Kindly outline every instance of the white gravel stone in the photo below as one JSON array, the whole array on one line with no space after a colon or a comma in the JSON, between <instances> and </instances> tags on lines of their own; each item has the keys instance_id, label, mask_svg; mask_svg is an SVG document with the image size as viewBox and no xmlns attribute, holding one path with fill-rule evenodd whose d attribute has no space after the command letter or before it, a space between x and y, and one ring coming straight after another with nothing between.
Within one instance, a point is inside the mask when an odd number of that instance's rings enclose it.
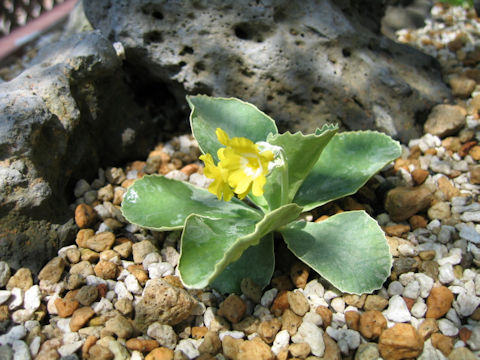
<instances>
[{"instance_id":1,"label":"white gravel stone","mask_svg":"<svg viewBox=\"0 0 480 360\"><path fill-rule=\"evenodd\" d=\"M59 329L64 333L68 333L72 332L69 325L70 325L70 322L71 318L61 318L57 320L56 324Z\"/></svg>"},{"instance_id":2,"label":"white gravel stone","mask_svg":"<svg viewBox=\"0 0 480 360\"><path fill-rule=\"evenodd\" d=\"M14 360L30 360L31 356L30 351L28 346L24 341L20 340L17 340L12 343L12 348L13 352Z\"/></svg>"},{"instance_id":3,"label":"white gravel stone","mask_svg":"<svg viewBox=\"0 0 480 360\"><path fill-rule=\"evenodd\" d=\"M4 304L10 297L11 295L11 291L7 290L0 290L0 305Z\"/></svg>"},{"instance_id":4,"label":"white gravel stone","mask_svg":"<svg viewBox=\"0 0 480 360\"><path fill-rule=\"evenodd\" d=\"M473 212L464 212L464 213L460 215L460 219L465 222L480 222L480 211L477 211Z\"/></svg>"},{"instance_id":5,"label":"white gravel stone","mask_svg":"<svg viewBox=\"0 0 480 360\"><path fill-rule=\"evenodd\" d=\"M419 319L423 318L427 310L427 307L423 299L419 298L414 304L411 309L411 313L414 317Z\"/></svg>"},{"instance_id":6,"label":"white gravel stone","mask_svg":"<svg viewBox=\"0 0 480 360\"><path fill-rule=\"evenodd\" d=\"M472 329L472 333L467 343L473 351L477 351L480 350L480 326L476 326Z\"/></svg>"},{"instance_id":7,"label":"white gravel stone","mask_svg":"<svg viewBox=\"0 0 480 360\"><path fill-rule=\"evenodd\" d=\"M455 336L458 334L459 330L454 324L453 322L447 319L441 319L437 321L438 326L442 334L448 336Z\"/></svg>"},{"instance_id":8,"label":"white gravel stone","mask_svg":"<svg viewBox=\"0 0 480 360\"><path fill-rule=\"evenodd\" d=\"M180 351L190 359L194 359L200 355L200 353L198 350L200 343L198 340L192 339L182 339L184 340L180 340L175 349L175 351Z\"/></svg>"},{"instance_id":9,"label":"white gravel stone","mask_svg":"<svg viewBox=\"0 0 480 360\"><path fill-rule=\"evenodd\" d=\"M35 311L30 309L20 309L15 311L11 314L11 318L13 322L18 323L23 323L26 321L31 320Z\"/></svg>"},{"instance_id":10,"label":"white gravel stone","mask_svg":"<svg viewBox=\"0 0 480 360\"><path fill-rule=\"evenodd\" d=\"M229 336L236 339L242 339L245 337L245 333L242 331L233 330L230 330L226 331L220 331L219 333L219 337L222 342L225 336Z\"/></svg>"},{"instance_id":11,"label":"white gravel stone","mask_svg":"<svg viewBox=\"0 0 480 360\"><path fill-rule=\"evenodd\" d=\"M392 281L389 285L387 291L389 296L393 297L393 296L402 294L404 290L404 286L398 281Z\"/></svg>"},{"instance_id":12,"label":"white gravel stone","mask_svg":"<svg viewBox=\"0 0 480 360\"><path fill-rule=\"evenodd\" d=\"M144 358L143 354L141 352L134 350L136 351L132 351L131 355L130 360L143 360Z\"/></svg>"},{"instance_id":13,"label":"white gravel stone","mask_svg":"<svg viewBox=\"0 0 480 360\"><path fill-rule=\"evenodd\" d=\"M271 348L272 352L276 355L282 350L288 348L288 347L290 340L290 336L287 330L280 330L275 337L273 344Z\"/></svg>"},{"instance_id":14,"label":"white gravel stone","mask_svg":"<svg viewBox=\"0 0 480 360\"><path fill-rule=\"evenodd\" d=\"M259 321L267 321L272 319L274 317L273 316L267 307L265 307L261 305L256 305L253 312L253 316L259 319L261 320Z\"/></svg>"},{"instance_id":15,"label":"white gravel stone","mask_svg":"<svg viewBox=\"0 0 480 360\"><path fill-rule=\"evenodd\" d=\"M304 289L303 288L303 293L305 297L309 303L311 309L315 309L319 306L328 306L328 304L323 297L325 291L323 285L315 279L307 283Z\"/></svg>"},{"instance_id":16,"label":"white gravel stone","mask_svg":"<svg viewBox=\"0 0 480 360\"><path fill-rule=\"evenodd\" d=\"M26 335L27 331L24 325L16 325L18 326L13 326L6 334L2 335L0 335L0 345L9 345L13 344L14 341L23 339Z\"/></svg>"},{"instance_id":17,"label":"white gravel stone","mask_svg":"<svg viewBox=\"0 0 480 360\"><path fill-rule=\"evenodd\" d=\"M406 286L410 283L414 281L415 281L415 274L412 272L406 272L408 273L401 274L399 278L400 283L404 286Z\"/></svg>"},{"instance_id":18,"label":"white gravel stone","mask_svg":"<svg viewBox=\"0 0 480 360\"><path fill-rule=\"evenodd\" d=\"M404 244L400 244L397 249L401 256L411 257L417 255L417 252L415 248L410 244L402 243Z\"/></svg>"},{"instance_id":19,"label":"white gravel stone","mask_svg":"<svg viewBox=\"0 0 480 360\"><path fill-rule=\"evenodd\" d=\"M160 254L157 252L153 252L146 255L142 263L143 267L146 269L147 269L149 265L156 263L162 262L162 259L161 254Z\"/></svg>"},{"instance_id":20,"label":"white gravel stone","mask_svg":"<svg viewBox=\"0 0 480 360\"><path fill-rule=\"evenodd\" d=\"M77 341L69 343L65 343L57 350L59 354L63 357L70 355L74 353L83 346L83 341L79 340L81 341Z\"/></svg>"},{"instance_id":21,"label":"white gravel stone","mask_svg":"<svg viewBox=\"0 0 480 360\"><path fill-rule=\"evenodd\" d=\"M480 235L473 226L469 226L465 224L461 224L464 226L458 226L460 229L459 235L461 238L466 240L475 244L480 244Z\"/></svg>"},{"instance_id":22,"label":"white gravel stone","mask_svg":"<svg viewBox=\"0 0 480 360\"><path fill-rule=\"evenodd\" d=\"M40 305L42 298L40 288L38 285L34 285L28 289L25 293L24 298L24 307L25 309L34 311L38 309Z\"/></svg>"},{"instance_id":23,"label":"white gravel stone","mask_svg":"<svg viewBox=\"0 0 480 360\"><path fill-rule=\"evenodd\" d=\"M305 322L310 322L316 325L316 326L320 326L323 324L323 320L321 316L317 313L313 311L309 311L304 315L303 320Z\"/></svg>"},{"instance_id":24,"label":"white gravel stone","mask_svg":"<svg viewBox=\"0 0 480 360\"><path fill-rule=\"evenodd\" d=\"M331 290L327 290L324 294L324 298L329 304L331 301L331 300L339 296L340 295L336 292Z\"/></svg>"},{"instance_id":25,"label":"white gravel stone","mask_svg":"<svg viewBox=\"0 0 480 360\"><path fill-rule=\"evenodd\" d=\"M420 294L420 284L417 282L419 281L413 281L406 285L402 294L405 297L412 299L416 299Z\"/></svg>"},{"instance_id":26,"label":"white gravel stone","mask_svg":"<svg viewBox=\"0 0 480 360\"><path fill-rule=\"evenodd\" d=\"M208 188L208 186L212 183L212 179L207 178L204 174L196 173L192 173L189 178L189 182L193 185L203 188Z\"/></svg>"},{"instance_id":27,"label":"white gravel stone","mask_svg":"<svg viewBox=\"0 0 480 360\"><path fill-rule=\"evenodd\" d=\"M450 308L445 316L445 318L449 320L458 328L460 328L462 324L462 323L456 311L452 308Z\"/></svg>"},{"instance_id":28,"label":"white gravel stone","mask_svg":"<svg viewBox=\"0 0 480 360\"><path fill-rule=\"evenodd\" d=\"M178 265L178 263L180 255L177 251L176 249L171 246L167 246L160 251L163 261L168 263L174 267Z\"/></svg>"},{"instance_id":29,"label":"white gravel stone","mask_svg":"<svg viewBox=\"0 0 480 360\"><path fill-rule=\"evenodd\" d=\"M98 302L94 302L91 306L91 307L95 312L96 314L101 315L113 310L114 307L112 303L107 299L103 297Z\"/></svg>"},{"instance_id":30,"label":"white gravel stone","mask_svg":"<svg viewBox=\"0 0 480 360\"><path fill-rule=\"evenodd\" d=\"M434 280L430 277L425 274L421 273L415 273L415 278L418 282L420 286L420 296L425 299L429 295L434 283Z\"/></svg>"},{"instance_id":31,"label":"white gravel stone","mask_svg":"<svg viewBox=\"0 0 480 360\"><path fill-rule=\"evenodd\" d=\"M342 297L338 297L333 299L332 300L330 304L330 305L334 311L338 312L339 313L343 313L345 309L345 302Z\"/></svg>"},{"instance_id":32,"label":"white gravel stone","mask_svg":"<svg viewBox=\"0 0 480 360\"><path fill-rule=\"evenodd\" d=\"M116 283L114 291L118 298L119 299L125 298L131 300L133 300L133 295L129 292L124 283L119 281L119 282Z\"/></svg>"},{"instance_id":33,"label":"white gravel stone","mask_svg":"<svg viewBox=\"0 0 480 360\"><path fill-rule=\"evenodd\" d=\"M297 331L297 332L291 339L293 343L305 343L309 344L311 349L311 353L315 356L322 357L324 353L325 349L325 345L323 339L323 330L315 325L309 322L302 322Z\"/></svg>"},{"instance_id":34,"label":"white gravel stone","mask_svg":"<svg viewBox=\"0 0 480 360\"><path fill-rule=\"evenodd\" d=\"M360 339L361 341L360 335L357 331L349 329L336 329L328 327L326 331L330 337L337 341L337 345L338 345L342 353L346 355L351 351L349 350L355 350L360 344Z\"/></svg>"},{"instance_id":35,"label":"white gravel stone","mask_svg":"<svg viewBox=\"0 0 480 360\"><path fill-rule=\"evenodd\" d=\"M125 278L124 283L128 291L132 293L133 294L138 295L142 293L143 289L134 275L130 274Z\"/></svg>"},{"instance_id":36,"label":"white gravel stone","mask_svg":"<svg viewBox=\"0 0 480 360\"><path fill-rule=\"evenodd\" d=\"M148 327L147 331L147 335L158 341L160 345L166 347L170 349L174 349L176 345L177 341L177 336L172 326L155 322Z\"/></svg>"},{"instance_id":37,"label":"white gravel stone","mask_svg":"<svg viewBox=\"0 0 480 360\"><path fill-rule=\"evenodd\" d=\"M31 341L29 347L30 352L33 357L34 357L38 354L41 344L42 341L40 336L35 336Z\"/></svg>"},{"instance_id":38,"label":"white gravel stone","mask_svg":"<svg viewBox=\"0 0 480 360\"><path fill-rule=\"evenodd\" d=\"M466 317L471 315L476 309L480 304L480 298L472 294L468 293L462 293L457 296L457 299L453 302L453 306L457 313L461 316Z\"/></svg>"},{"instance_id":39,"label":"white gravel stone","mask_svg":"<svg viewBox=\"0 0 480 360\"><path fill-rule=\"evenodd\" d=\"M18 288L13 288L11 291L11 295L9 300L8 302L8 306L9 310L14 310L22 306L24 297L24 293L22 289Z\"/></svg>"},{"instance_id":40,"label":"white gravel stone","mask_svg":"<svg viewBox=\"0 0 480 360\"><path fill-rule=\"evenodd\" d=\"M148 270L149 276L151 279L160 278L168 275L172 275L174 273L174 269L172 265L166 262L156 262L158 263L153 263L148 266Z\"/></svg>"},{"instance_id":41,"label":"white gravel stone","mask_svg":"<svg viewBox=\"0 0 480 360\"><path fill-rule=\"evenodd\" d=\"M444 284L448 284L455 280L455 278L452 264L447 263L439 267L439 274L438 278L441 283Z\"/></svg>"},{"instance_id":42,"label":"white gravel stone","mask_svg":"<svg viewBox=\"0 0 480 360\"><path fill-rule=\"evenodd\" d=\"M389 301L389 305L387 309L384 313L387 319L396 322L406 322L410 321L411 315L405 302L402 297L398 295L394 295Z\"/></svg>"},{"instance_id":43,"label":"white gravel stone","mask_svg":"<svg viewBox=\"0 0 480 360\"><path fill-rule=\"evenodd\" d=\"M450 251L449 256L445 257L442 258L437 261L440 266L447 264L456 265L460 263L462 258L462 254L461 249L457 248L452 248Z\"/></svg>"},{"instance_id":44,"label":"white gravel stone","mask_svg":"<svg viewBox=\"0 0 480 360\"><path fill-rule=\"evenodd\" d=\"M170 179L171 179L182 181L186 181L188 180L188 176L184 173L179 170L172 170L165 175L165 178Z\"/></svg>"},{"instance_id":45,"label":"white gravel stone","mask_svg":"<svg viewBox=\"0 0 480 360\"><path fill-rule=\"evenodd\" d=\"M270 306L277 295L278 293L278 289L274 288L271 289L266 291L265 291L262 297L261 298L261 302L260 300L261 305L268 308Z\"/></svg>"}]
</instances>

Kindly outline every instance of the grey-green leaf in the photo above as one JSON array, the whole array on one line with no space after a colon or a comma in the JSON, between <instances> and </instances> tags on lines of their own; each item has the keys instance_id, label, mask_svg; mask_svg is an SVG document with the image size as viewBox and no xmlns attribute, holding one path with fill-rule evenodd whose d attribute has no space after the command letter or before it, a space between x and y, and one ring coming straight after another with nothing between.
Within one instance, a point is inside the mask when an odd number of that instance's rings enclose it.
<instances>
[{"instance_id":1,"label":"grey-green leaf","mask_svg":"<svg viewBox=\"0 0 480 360\"><path fill-rule=\"evenodd\" d=\"M221 128L231 137L244 137L249 139L254 142L265 141L267 137L270 133L274 134L278 133L274 120L253 105L234 98L215 98L202 95L197 96L188 96L187 99L191 109L190 120L192 132L199 144L199 146L203 153L210 153L217 162L218 160L217 151L222 145L218 141L215 134L216 128Z\"/></svg>"},{"instance_id":2,"label":"grey-green leaf","mask_svg":"<svg viewBox=\"0 0 480 360\"><path fill-rule=\"evenodd\" d=\"M240 258L243 253L248 247L257 245L262 237L280 227L289 223L298 217L302 209L295 204L289 204L267 214L259 223L242 216L235 216L219 218L200 216L193 214L187 218L182 236L181 253L179 264L179 269L182 280L186 286L194 288L203 288L213 281L229 264Z\"/></svg>"},{"instance_id":3,"label":"grey-green leaf","mask_svg":"<svg viewBox=\"0 0 480 360\"><path fill-rule=\"evenodd\" d=\"M324 149L320 157L296 194L294 202L302 206L307 211L331 201L354 193L387 164L401 155L401 148L398 142L383 133L368 131L337 133Z\"/></svg>"},{"instance_id":4,"label":"grey-green leaf","mask_svg":"<svg viewBox=\"0 0 480 360\"><path fill-rule=\"evenodd\" d=\"M318 223L306 222L295 222L280 230L289 248L293 253L341 291L358 294L369 293L381 287L390 273L392 260L384 233L377 223L363 211L352 211L338 214Z\"/></svg>"},{"instance_id":5,"label":"grey-green leaf","mask_svg":"<svg viewBox=\"0 0 480 360\"><path fill-rule=\"evenodd\" d=\"M288 174L288 192L287 201L291 202L302 183L310 172L320 156L323 150L336 133L339 128L330 128L323 131L317 130L321 135L313 134L303 135L300 131L293 134L289 132L272 136L267 139L270 144L282 147L286 155ZM265 187L265 197L268 201L272 196L275 200L277 190L269 187L268 181Z\"/></svg>"},{"instance_id":6,"label":"grey-green leaf","mask_svg":"<svg viewBox=\"0 0 480 360\"><path fill-rule=\"evenodd\" d=\"M228 265L211 284L212 287L221 293L241 293L240 284L243 278L247 278L251 279L262 289L269 284L274 270L275 261L273 241L273 233L269 233L261 239L259 244L246 249L238 260Z\"/></svg>"},{"instance_id":7,"label":"grey-green leaf","mask_svg":"<svg viewBox=\"0 0 480 360\"><path fill-rule=\"evenodd\" d=\"M262 218L262 214L234 197L229 203L219 199L205 189L194 186L188 183L170 179L156 175L148 175L136 181L128 188L122 203L122 212L126 219L132 223L154 230L168 230L181 229L187 217L193 213L220 218L229 217L242 217L256 223Z\"/></svg>"}]
</instances>

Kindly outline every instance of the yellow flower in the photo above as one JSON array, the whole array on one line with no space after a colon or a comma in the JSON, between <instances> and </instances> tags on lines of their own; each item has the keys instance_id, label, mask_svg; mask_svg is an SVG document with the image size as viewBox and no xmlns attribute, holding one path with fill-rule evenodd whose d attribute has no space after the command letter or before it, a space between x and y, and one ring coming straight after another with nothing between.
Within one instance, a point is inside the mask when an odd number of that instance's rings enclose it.
<instances>
[{"instance_id":1,"label":"yellow flower","mask_svg":"<svg viewBox=\"0 0 480 360\"><path fill-rule=\"evenodd\" d=\"M261 196L264 192L264 187L269 169L269 164L274 158L274 153L269 150L260 151L259 147L249 139L241 137L235 137L230 139L227 133L218 127L216 133L218 139L221 144L225 146L217 151L217 155L220 160L217 165L214 164L212 156L208 154L200 156L200 160L204 161L205 165L204 174L209 178L214 179L213 183L208 187L209 191L216 195L219 200L223 197L224 201L228 201L233 197L233 193L237 194L240 199L243 199L251 190L254 196Z\"/></svg>"},{"instance_id":2,"label":"yellow flower","mask_svg":"<svg viewBox=\"0 0 480 360\"><path fill-rule=\"evenodd\" d=\"M217 154L219 159L219 167L228 170L228 184L238 196L242 200L251 190L254 196L261 196L264 192L264 186L266 182L266 176L268 173L268 165L274 159L274 155L272 151L268 150L261 152L256 144L247 138L239 137L235 137L230 139L226 132L217 127L216 134L219 142L227 147L218 150Z\"/></svg>"},{"instance_id":3,"label":"yellow flower","mask_svg":"<svg viewBox=\"0 0 480 360\"><path fill-rule=\"evenodd\" d=\"M213 161L211 154L200 155L199 159L205 163L204 173L208 178L215 179L210 185L208 189L211 193L215 194L219 200L223 197L224 201L230 201L234 194L232 190L229 186L227 182L228 172L227 170L216 166Z\"/></svg>"}]
</instances>

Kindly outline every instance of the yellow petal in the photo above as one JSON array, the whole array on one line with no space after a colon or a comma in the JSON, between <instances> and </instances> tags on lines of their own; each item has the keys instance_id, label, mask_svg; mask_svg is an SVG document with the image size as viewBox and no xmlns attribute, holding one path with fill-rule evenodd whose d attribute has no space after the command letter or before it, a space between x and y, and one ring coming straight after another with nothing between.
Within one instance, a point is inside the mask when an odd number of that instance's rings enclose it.
<instances>
[{"instance_id":1,"label":"yellow petal","mask_svg":"<svg viewBox=\"0 0 480 360\"><path fill-rule=\"evenodd\" d=\"M253 181L252 192L254 196L259 196L263 195L264 191L264 189L263 189L266 182L266 178L264 175L260 175L262 176L259 176Z\"/></svg>"},{"instance_id":2,"label":"yellow petal","mask_svg":"<svg viewBox=\"0 0 480 360\"><path fill-rule=\"evenodd\" d=\"M225 146L229 146L230 139L228 135L225 131L220 128L217 128L216 131L216 135L219 142Z\"/></svg>"}]
</instances>

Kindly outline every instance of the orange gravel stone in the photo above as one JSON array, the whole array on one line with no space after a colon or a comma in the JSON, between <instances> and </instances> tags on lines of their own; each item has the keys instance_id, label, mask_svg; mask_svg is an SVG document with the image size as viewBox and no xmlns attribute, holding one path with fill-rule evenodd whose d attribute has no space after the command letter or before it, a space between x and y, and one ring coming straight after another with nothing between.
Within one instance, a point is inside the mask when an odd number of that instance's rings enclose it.
<instances>
[{"instance_id":1,"label":"orange gravel stone","mask_svg":"<svg viewBox=\"0 0 480 360\"><path fill-rule=\"evenodd\" d=\"M145 360L173 360L174 358L174 352L170 349L163 347L158 347L160 348L153 349L145 358Z\"/></svg>"},{"instance_id":2,"label":"orange gravel stone","mask_svg":"<svg viewBox=\"0 0 480 360\"><path fill-rule=\"evenodd\" d=\"M445 286L438 286L440 287L435 287L431 290L430 294L427 299L427 307L426 318L431 318L438 319L445 315L451 307L454 297L453 293Z\"/></svg>"},{"instance_id":3,"label":"orange gravel stone","mask_svg":"<svg viewBox=\"0 0 480 360\"><path fill-rule=\"evenodd\" d=\"M387 327L387 322L385 318L381 312L376 310L370 310L372 311L367 311L362 314L360 318L359 327L360 332L365 338L369 339L373 339L379 337L384 329Z\"/></svg>"},{"instance_id":4,"label":"orange gravel stone","mask_svg":"<svg viewBox=\"0 0 480 360\"><path fill-rule=\"evenodd\" d=\"M353 330L358 331L359 327L360 318L360 314L356 311L348 311L344 313L345 317L345 321L348 327L349 328Z\"/></svg>"},{"instance_id":5,"label":"orange gravel stone","mask_svg":"<svg viewBox=\"0 0 480 360\"><path fill-rule=\"evenodd\" d=\"M290 278L295 286L298 288L305 288L309 275L310 269L307 265L302 262L297 262L291 267L290 272Z\"/></svg>"},{"instance_id":6,"label":"orange gravel stone","mask_svg":"<svg viewBox=\"0 0 480 360\"><path fill-rule=\"evenodd\" d=\"M316 308L315 312L321 316L323 321L322 326L325 330L331 324L333 315L332 311L327 307L321 305Z\"/></svg>"},{"instance_id":7,"label":"orange gravel stone","mask_svg":"<svg viewBox=\"0 0 480 360\"><path fill-rule=\"evenodd\" d=\"M281 316L285 310L289 308L290 306L289 302L288 301L288 291L284 290L280 291L274 300L270 310L275 316Z\"/></svg>"},{"instance_id":8,"label":"orange gravel stone","mask_svg":"<svg viewBox=\"0 0 480 360\"><path fill-rule=\"evenodd\" d=\"M155 349L159 347L159 345L158 341L151 339L134 338L126 341L126 347L130 350L135 350L143 353L144 352L150 352Z\"/></svg>"},{"instance_id":9,"label":"orange gravel stone","mask_svg":"<svg viewBox=\"0 0 480 360\"><path fill-rule=\"evenodd\" d=\"M391 328L384 330L381 334L379 340L379 350L382 357L386 360L397 360L411 358L415 358L422 353L424 342L422 338L413 326L409 324L397 323Z\"/></svg>"},{"instance_id":10,"label":"orange gravel stone","mask_svg":"<svg viewBox=\"0 0 480 360\"><path fill-rule=\"evenodd\" d=\"M77 331L85 325L95 314L94 310L92 308L88 307L83 307L78 309L74 312L70 321L70 327L71 331L75 332Z\"/></svg>"},{"instance_id":11,"label":"orange gravel stone","mask_svg":"<svg viewBox=\"0 0 480 360\"><path fill-rule=\"evenodd\" d=\"M90 205L86 204L78 204L75 210L75 222L79 228L86 228L94 225L97 215L95 211Z\"/></svg>"},{"instance_id":12,"label":"orange gravel stone","mask_svg":"<svg viewBox=\"0 0 480 360\"><path fill-rule=\"evenodd\" d=\"M431 337L431 341L433 346L442 352L444 356L448 357L450 354L453 348L454 343L453 338L447 336L440 333L433 333Z\"/></svg>"}]
</instances>

